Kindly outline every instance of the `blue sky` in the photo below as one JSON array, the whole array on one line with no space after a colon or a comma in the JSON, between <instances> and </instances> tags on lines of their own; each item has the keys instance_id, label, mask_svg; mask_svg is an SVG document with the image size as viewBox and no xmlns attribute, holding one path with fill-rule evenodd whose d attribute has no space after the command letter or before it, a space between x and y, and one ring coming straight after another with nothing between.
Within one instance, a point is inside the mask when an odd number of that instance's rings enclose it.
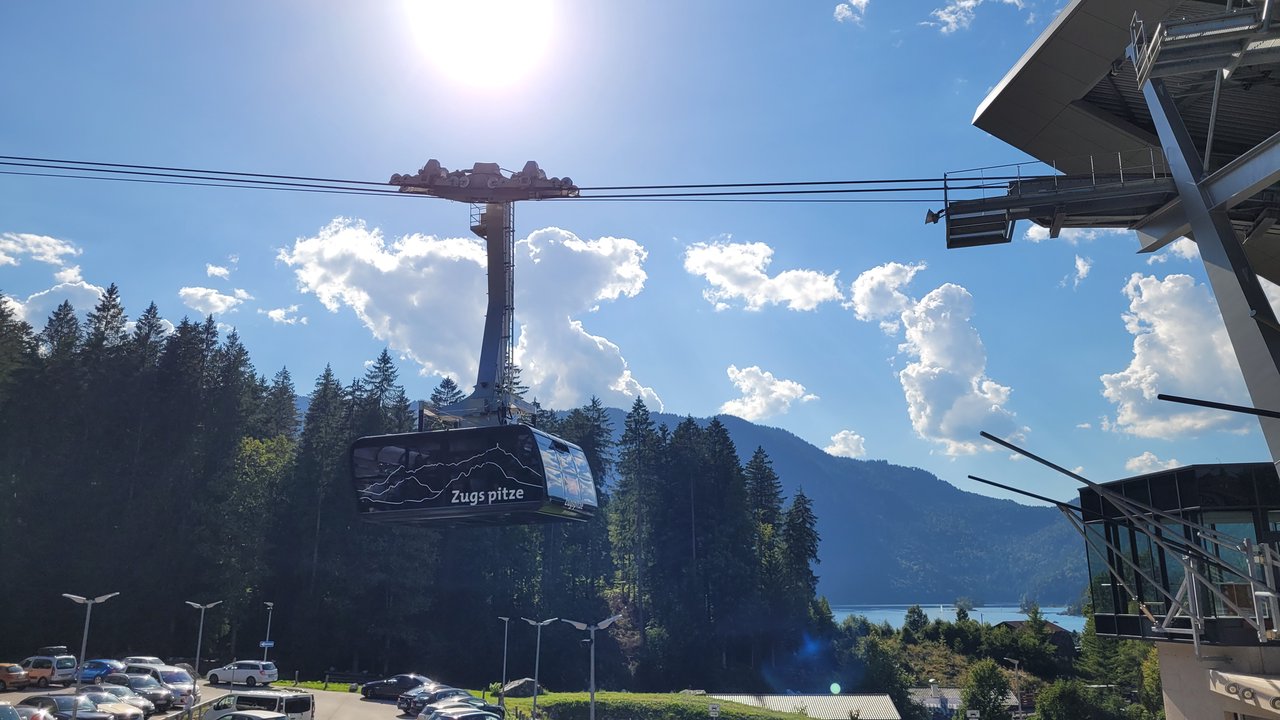
<instances>
[{"instance_id":1,"label":"blue sky","mask_svg":"<svg viewBox=\"0 0 1280 720\"><path fill-rule=\"evenodd\" d=\"M1028 160L1024 155L969 125L975 108L1061 8L1050 0L594 2L494 2L476 18L445 13L481 3L386 2L10 3L0 4L0 154L382 181L436 158L452 170L487 161L518 169L529 158L582 186L934 177L951 170ZM639 394L655 409L698 416L728 412L789 430L830 452L925 468L966 490L1001 495L965 478L970 473L1064 499L1075 495L1072 483L981 441L979 429L1006 436L1093 479L1108 480L1177 463L1257 461L1268 457L1254 422L1220 413L1191 412L1153 400L1157 391L1246 404L1247 397L1193 244L1183 241L1155 256L1139 255L1131 232L1075 232L1056 239L1022 224L1012 245L948 252L940 225L922 224L928 204L833 204L528 202L517 205L517 359L540 402L565 409L595 396L624 408ZM132 318L154 300L169 321L209 314L238 331L263 375L287 365L301 393L309 391L326 362L349 380L386 346L396 355L410 396L424 398L446 373L466 389L473 383L485 297L479 241L468 233L468 207L443 201L182 187L0 175L0 290L37 329L63 298L87 312L104 286L117 282Z\"/></svg>"}]
</instances>

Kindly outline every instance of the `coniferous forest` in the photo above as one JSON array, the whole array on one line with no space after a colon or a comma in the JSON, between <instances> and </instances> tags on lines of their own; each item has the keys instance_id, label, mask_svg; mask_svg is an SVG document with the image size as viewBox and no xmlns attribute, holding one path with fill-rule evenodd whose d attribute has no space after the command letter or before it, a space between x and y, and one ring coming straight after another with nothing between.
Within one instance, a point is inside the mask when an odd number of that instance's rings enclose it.
<instances>
[{"instance_id":1,"label":"coniferous forest","mask_svg":"<svg viewBox=\"0 0 1280 720\"><path fill-rule=\"evenodd\" d=\"M419 530L359 522L348 475L347 447L356 436L413 431L417 422L391 356L384 350L359 378L341 379L330 368L298 388L286 368L261 375L235 332L221 333L213 318L166 323L154 303L131 319L112 285L92 310L61 305L39 329L21 320L0 296L0 527L2 531L0 657L23 658L43 644L66 644L78 653L85 609L59 596L122 593L94 609L88 657L148 654L191 659L195 651L199 613L184 603L223 601L204 616L204 662L258 656L271 601L271 655L286 676L319 677L324 671L421 672L452 684L479 687L501 678L504 616L509 617L509 677L533 672L534 630L518 618L568 618L590 623L621 613L622 620L597 638L597 672L601 686L637 690L708 688L743 690L825 689L831 678L836 629L825 601L816 597L816 511L801 491L786 499L764 448L739 452L720 422L656 425L638 399L627 414L619 444L599 400L566 412L540 412L535 422L584 449L601 484L601 510L590 523ZM543 629L540 676L551 689L582 689L587 682L586 634L558 622ZM441 405L459 390L446 380L431 399ZM309 396L299 417L297 395Z\"/></svg>"}]
</instances>

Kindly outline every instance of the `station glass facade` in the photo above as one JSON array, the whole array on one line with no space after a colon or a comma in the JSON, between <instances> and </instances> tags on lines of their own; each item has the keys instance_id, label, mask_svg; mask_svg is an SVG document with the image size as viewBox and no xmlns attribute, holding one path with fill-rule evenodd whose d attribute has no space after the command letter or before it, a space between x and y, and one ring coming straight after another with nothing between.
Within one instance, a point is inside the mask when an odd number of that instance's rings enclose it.
<instances>
[{"instance_id":1,"label":"station glass facade","mask_svg":"<svg viewBox=\"0 0 1280 720\"><path fill-rule=\"evenodd\" d=\"M1247 558L1239 549L1208 540L1186 526L1150 512L1144 515L1157 521L1154 533L1169 549L1160 547L1147 532L1136 528L1113 503L1091 488L1079 491L1086 531L1090 589L1097 632L1102 635L1174 639L1152 631L1150 619L1140 610L1142 606L1160 621L1170 610L1169 596L1176 597L1186 575L1185 566L1175 546L1183 544L1205 548L1222 566L1248 572ZM1272 463L1197 465L1130 478L1102 485L1108 490L1171 515L1255 544L1280 542L1280 480ZM1206 619L1206 642L1236 642L1254 635L1237 610L1252 615L1254 604L1249 583L1226 569L1206 564L1201 571L1217 592L1201 587L1198 593L1201 612ZM1191 626L1185 610L1175 614L1174 628ZM1118 580L1107 567L1120 571ZM1122 561L1118 555L1128 558L1132 564Z\"/></svg>"}]
</instances>

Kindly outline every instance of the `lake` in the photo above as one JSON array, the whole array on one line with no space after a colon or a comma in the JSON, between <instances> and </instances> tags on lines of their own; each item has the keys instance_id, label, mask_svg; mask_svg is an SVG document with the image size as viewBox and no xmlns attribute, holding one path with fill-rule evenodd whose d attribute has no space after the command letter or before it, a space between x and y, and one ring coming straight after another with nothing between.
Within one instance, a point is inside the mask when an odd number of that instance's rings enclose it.
<instances>
[{"instance_id":1,"label":"lake","mask_svg":"<svg viewBox=\"0 0 1280 720\"><path fill-rule=\"evenodd\" d=\"M873 624L887 622L895 629L902 628L906 612L910 605L842 605L832 607L835 622L841 623L847 615L863 615ZM1026 615L1019 611L1018 605L989 605L975 608L968 613L971 619L993 625L1005 621L1026 619ZM1062 614L1065 607L1040 607L1043 618L1071 631L1082 632L1085 624L1085 617ZM953 605L920 605L930 620L939 619L954 622L956 618L956 610Z\"/></svg>"}]
</instances>

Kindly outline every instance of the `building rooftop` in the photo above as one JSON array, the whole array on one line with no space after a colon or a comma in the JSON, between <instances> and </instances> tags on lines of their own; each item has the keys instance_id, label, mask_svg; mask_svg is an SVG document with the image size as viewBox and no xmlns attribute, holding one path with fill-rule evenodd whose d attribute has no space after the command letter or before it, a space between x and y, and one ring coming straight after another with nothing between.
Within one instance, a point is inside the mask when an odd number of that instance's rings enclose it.
<instances>
[{"instance_id":1,"label":"building rooftop","mask_svg":"<svg viewBox=\"0 0 1280 720\"><path fill-rule=\"evenodd\" d=\"M764 695L741 694L727 695L716 694L710 696L720 700L763 708L774 711L802 713L816 720L849 720L852 716L861 720L902 720L888 694L858 694Z\"/></svg>"}]
</instances>

